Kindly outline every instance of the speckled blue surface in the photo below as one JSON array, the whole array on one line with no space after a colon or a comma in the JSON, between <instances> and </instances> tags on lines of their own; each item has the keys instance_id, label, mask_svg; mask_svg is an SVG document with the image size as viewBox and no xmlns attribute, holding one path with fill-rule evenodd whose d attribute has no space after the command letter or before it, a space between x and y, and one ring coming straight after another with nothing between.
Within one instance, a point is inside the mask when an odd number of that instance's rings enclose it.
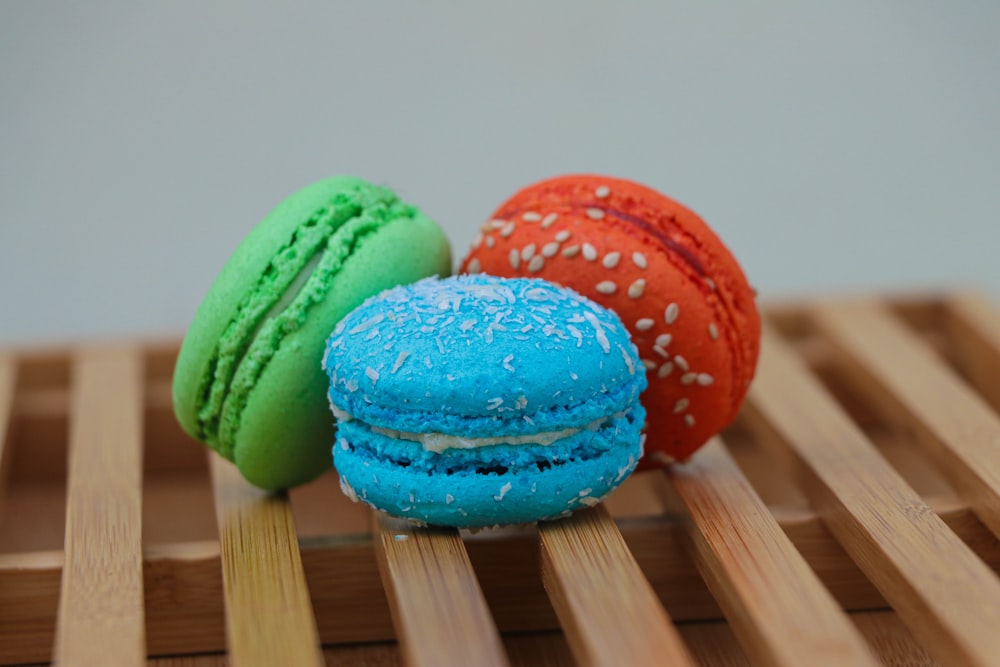
<instances>
[{"instance_id":1,"label":"speckled blue surface","mask_svg":"<svg viewBox=\"0 0 1000 667\"><path fill-rule=\"evenodd\" d=\"M641 455L640 432L645 414L637 398L646 385L645 373L624 326L613 313L574 292L541 280L496 278L482 275L427 280L381 293L345 317L329 340L323 365L331 379L330 403L340 418L333 458L346 492L391 514L439 525L482 526L529 522L558 516L601 500L630 474ZM429 451L410 434L440 434L470 438L496 438L487 446ZM557 437L536 435L568 429Z\"/></svg>"}]
</instances>

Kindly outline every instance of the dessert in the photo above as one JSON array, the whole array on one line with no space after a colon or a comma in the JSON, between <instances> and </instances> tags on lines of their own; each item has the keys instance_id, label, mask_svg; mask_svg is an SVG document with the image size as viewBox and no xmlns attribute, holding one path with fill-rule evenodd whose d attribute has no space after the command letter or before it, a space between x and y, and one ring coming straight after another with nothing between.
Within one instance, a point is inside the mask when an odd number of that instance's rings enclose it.
<instances>
[{"instance_id":1,"label":"dessert","mask_svg":"<svg viewBox=\"0 0 1000 667\"><path fill-rule=\"evenodd\" d=\"M322 364L330 378L330 404L339 424L333 459L346 494L392 515L430 524L471 527L517 524L560 517L599 502L631 473L641 455L640 433L645 413L638 399L647 381L626 329L615 314L572 291L542 280L465 276L441 280L429 279L378 294L341 320L330 338Z\"/></svg>"},{"instance_id":2,"label":"dessert","mask_svg":"<svg viewBox=\"0 0 1000 667\"><path fill-rule=\"evenodd\" d=\"M184 431L234 462L247 481L265 489L282 489L309 481L330 468L334 426L326 402L327 379L319 367L326 339L338 320L366 298L386 288L451 271L450 246L440 229L417 209L399 200L390 190L344 175L312 184L287 198L248 234L225 264L197 311L178 356L173 383L174 411Z\"/></svg>"},{"instance_id":3,"label":"dessert","mask_svg":"<svg viewBox=\"0 0 1000 667\"><path fill-rule=\"evenodd\" d=\"M554 178L528 186L503 203L486 223L460 267L461 272L540 277L570 287L618 313L631 332L651 385L641 398L647 411L647 460L660 463L685 459L735 418L753 376L759 349L760 323L754 293L738 263L716 234L692 211L651 188L626 180L596 175L573 175Z\"/></svg>"}]
</instances>

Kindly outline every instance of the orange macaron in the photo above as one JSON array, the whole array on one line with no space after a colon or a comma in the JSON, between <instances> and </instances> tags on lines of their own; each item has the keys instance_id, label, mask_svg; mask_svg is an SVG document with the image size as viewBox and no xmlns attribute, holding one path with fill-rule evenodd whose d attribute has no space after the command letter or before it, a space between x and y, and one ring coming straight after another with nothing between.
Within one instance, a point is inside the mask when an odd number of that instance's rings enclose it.
<instances>
[{"instance_id":1,"label":"orange macaron","mask_svg":"<svg viewBox=\"0 0 1000 667\"><path fill-rule=\"evenodd\" d=\"M735 418L756 369L761 325L753 291L736 259L709 226L693 211L653 189L628 180L595 175L569 175L546 180L524 188L502 204L480 230L460 268L461 272L542 278L568 286L616 312L629 329L645 366L650 387L641 395L647 414L645 464L683 461Z\"/></svg>"}]
</instances>

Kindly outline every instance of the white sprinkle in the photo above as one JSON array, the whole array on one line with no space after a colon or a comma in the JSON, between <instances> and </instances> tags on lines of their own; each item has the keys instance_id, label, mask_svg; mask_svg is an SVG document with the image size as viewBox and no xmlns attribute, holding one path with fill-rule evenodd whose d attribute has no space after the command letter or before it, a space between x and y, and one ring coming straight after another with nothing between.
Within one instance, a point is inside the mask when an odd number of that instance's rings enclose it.
<instances>
[{"instance_id":1,"label":"white sprinkle","mask_svg":"<svg viewBox=\"0 0 1000 667\"><path fill-rule=\"evenodd\" d=\"M657 362L649 359L641 359L642 365L648 370L652 370L658 366Z\"/></svg>"},{"instance_id":2,"label":"white sprinkle","mask_svg":"<svg viewBox=\"0 0 1000 667\"><path fill-rule=\"evenodd\" d=\"M558 242L552 242L545 244L542 248L541 254L545 257L550 258L557 254L559 251L559 247L560 247Z\"/></svg>"},{"instance_id":3,"label":"white sprinkle","mask_svg":"<svg viewBox=\"0 0 1000 667\"><path fill-rule=\"evenodd\" d=\"M572 337L576 339L578 348L582 346L583 339L583 335L576 327L571 324L567 325L567 329Z\"/></svg>"},{"instance_id":4,"label":"white sprinkle","mask_svg":"<svg viewBox=\"0 0 1000 667\"><path fill-rule=\"evenodd\" d=\"M687 361L683 356L679 355L675 355L674 362L681 370L686 372L689 371L689 365Z\"/></svg>"},{"instance_id":5,"label":"white sprinkle","mask_svg":"<svg viewBox=\"0 0 1000 667\"><path fill-rule=\"evenodd\" d=\"M496 397L488 400L487 406L487 410L493 410L498 408L502 405L503 401L503 397Z\"/></svg>"},{"instance_id":6,"label":"white sprinkle","mask_svg":"<svg viewBox=\"0 0 1000 667\"><path fill-rule=\"evenodd\" d=\"M562 230L557 233L554 237L556 241L561 243L564 242L570 238L572 234L570 230Z\"/></svg>"},{"instance_id":7,"label":"white sprinkle","mask_svg":"<svg viewBox=\"0 0 1000 667\"><path fill-rule=\"evenodd\" d=\"M593 261L597 259L598 254L595 247L587 242L582 245L582 251L584 259L588 261Z\"/></svg>"},{"instance_id":8,"label":"white sprinkle","mask_svg":"<svg viewBox=\"0 0 1000 667\"><path fill-rule=\"evenodd\" d=\"M499 232L502 237L509 237L513 232L515 227L515 223L511 221L505 224L503 228Z\"/></svg>"},{"instance_id":9,"label":"white sprinkle","mask_svg":"<svg viewBox=\"0 0 1000 667\"><path fill-rule=\"evenodd\" d=\"M523 261L527 261L531 259L534 255L536 251L536 244L530 243L521 250L521 258Z\"/></svg>"},{"instance_id":10,"label":"white sprinkle","mask_svg":"<svg viewBox=\"0 0 1000 667\"><path fill-rule=\"evenodd\" d=\"M653 348L654 352L664 358L668 359L670 358L669 354L666 349L659 345L654 345Z\"/></svg>"},{"instance_id":11,"label":"white sprinkle","mask_svg":"<svg viewBox=\"0 0 1000 667\"><path fill-rule=\"evenodd\" d=\"M714 383L714 377L707 373L699 373L697 377L697 383L702 386L708 386Z\"/></svg>"},{"instance_id":12,"label":"white sprinkle","mask_svg":"<svg viewBox=\"0 0 1000 667\"><path fill-rule=\"evenodd\" d=\"M604 218L605 214L604 210L598 208L590 207L592 208L587 208L586 213L588 217L594 220L600 220Z\"/></svg>"},{"instance_id":13,"label":"white sprinkle","mask_svg":"<svg viewBox=\"0 0 1000 667\"><path fill-rule=\"evenodd\" d=\"M580 499L580 503L589 507L594 507L600 503L600 499L589 496Z\"/></svg>"},{"instance_id":14,"label":"white sprinkle","mask_svg":"<svg viewBox=\"0 0 1000 667\"><path fill-rule=\"evenodd\" d=\"M470 330L474 327L476 323L476 319L467 319L461 323L459 327L462 332L466 332Z\"/></svg>"},{"instance_id":15,"label":"white sprinkle","mask_svg":"<svg viewBox=\"0 0 1000 667\"><path fill-rule=\"evenodd\" d=\"M495 240L493 236L487 236L485 239L485 245L489 248L493 248L495 244Z\"/></svg>"},{"instance_id":16,"label":"white sprinkle","mask_svg":"<svg viewBox=\"0 0 1000 667\"><path fill-rule=\"evenodd\" d=\"M530 211L526 212L522 215L522 219L527 222L535 222L539 221L543 218L539 213Z\"/></svg>"},{"instance_id":17,"label":"white sprinkle","mask_svg":"<svg viewBox=\"0 0 1000 667\"><path fill-rule=\"evenodd\" d=\"M602 185L597 187L595 191L595 196L602 199L608 197L610 193L610 189L607 185Z\"/></svg>"},{"instance_id":18,"label":"white sprinkle","mask_svg":"<svg viewBox=\"0 0 1000 667\"><path fill-rule=\"evenodd\" d=\"M633 263L638 267L642 269L646 269L648 265L647 260L644 254L640 252L633 252L632 257Z\"/></svg>"},{"instance_id":19,"label":"white sprinkle","mask_svg":"<svg viewBox=\"0 0 1000 667\"><path fill-rule=\"evenodd\" d=\"M695 418L690 414L686 414L684 417L684 421L687 426L692 428L695 424Z\"/></svg>"},{"instance_id":20,"label":"white sprinkle","mask_svg":"<svg viewBox=\"0 0 1000 667\"><path fill-rule=\"evenodd\" d=\"M519 254L516 248L512 248L509 253L509 261L513 269L517 269L519 267L520 259Z\"/></svg>"},{"instance_id":21,"label":"white sprinkle","mask_svg":"<svg viewBox=\"0 0 1000 667\"><path fill-rule=\"evenodd\" d=\"M679 305L675 302L671 302L665 310L665 322L668 324L673 324L677 319L679 315Z\"/></svg>"},{"instance_id":22,"label":"white sprinkle","mask_svg":"<svg viewBox=\"0 0 1000 667\"><path fill-rule=\"evenodd\" d=\"M614 293L617 289L617 285L612 281L606 281L602 281L595 286L595 289L599 292L603 294L609 295Z\"/></svg>"},{"instance_id":23,"label":"white sprinkle","mask_svg":"<svg viewBox=\"0 0 1000 667\"><path fill-rule=\"evenodd\" d=\"M453 503L455 499L453 495L451 494L446 494L446 498L445 499L447 504L449 505Z\"/></svg>"},{"instance_id":24,"label":"white sprinkle","mask_svg":"<svg viewBox=\"0 0 1000 667\"><path fill-rule=\"evenodd\" d=\"M411 353L407 351L401 351L397 357L391 369L391 374L395 374L403 364Z\"/></svg>"},{"instance_id":25,"label":"white sprinkle","mask_svg":"<svg viewBox=\"0 0 1000 667\"><path fill-rule=\"evenodd\" d=\"M618 345L619 348L624 361L626 365L630 376L635 374L635 365L633 360L631 356L625 348L620 345Z\"/></svg>"},{"instance_id":26,"label":"white sprinkle","mask_svg":"<svg viewBox=\"0 0 1000 667\"><path fill-rule=\"evenodd\" d=\"M642 318L636 321L635 328L640 331L644 331L648 330L654 326L655 322L652 318Z\"/></svg>"},{"instance_id":27,"label":"white sprinkle","mask_svg":"<svg viewBox=\"0 0 1000 667\"><path fill-rule=\"evenodd\" d=\"M365 371L365 375L371 380L373 384L379 380L380 376L378 371L371 367L367 367Z\"/></svg>"},{"instance_id":28,"label":"white sprinkle","mask_svg":"<svg viewBox=\"0 0 1000 667\"><path fill-rule=\"evenodd\" d=\"M504 497L512 488L512 484L509 482L504 484L500 489L499 495L493 497L497 502L502 501Z\"/></svg>"},{"instance_id":29,"label":"white sprinkle","mask_svg":"<svg viewBox=\"0 0 1000 667\"><path fill-rule=\"evenodd\" d=\"M544 266L545 261L544 257L540 255L536 255L530 261L527 268L529 272L536 273L542 270Z\"/></svg>"},{"instance_id":30,"label":"white sprinkle","mask_svg":"<svg viewBox=\"0 0 1000 667\"><path fill-rule=\"evenodd\" d=\"M481 272L481 268L480 262L478 258L473 258L468 264L468 272L471 274L477 274Z\"/></svg>"},{"instance_id":31,"label":"white sprinkle","mask_svg":"<svg viewBox=\"0 0 1000 667\"><path fill-rule=\"evenodd\" d=\"M582 490L577 494L581 497L583 497L589 495L594 490L591 488L587 488Z\"/></svg>"},{"instance_id":32,"label":"white sprinkle","mask_svg":"<svg viewBox=\"0 0 1000 667\"><path fill-rule=\"evenodd\" d=\"M655 341L655 345L665 348L665 347L669 346L672 340L672 335L668 333L658 335Z\"/></svg>"},{"instance_id":33,"label":"white sprinkle","mask_svg":"<svg viewBox=\"0 0 1000 667\"><path fill-rule=\"evenodd\" d=\"M660 367L656 375L660 378L664 378L670 375L673 369L673 364L670 362L664 362Z\"/></svg>"},{"instance_id":34,"label":"white sprinkle","mask_svg":"<svg viewBox=\"0 0 1000 667\"><path fill-rule=\"evenodd\" d=\"M640 278L633 282L628 289L628 296L633 299L638 299L643 295L646 283L644 279Z\"/></svg>"},{"instance_id":35,"label":"white sprinkle","mask_svg":"<svg viewBox=\"0 0 1000 667\"><path fill-rule=\"evenodd\" d=\"M425 356L423 361L424 361L425 366L429 369L433 367L432 364L431 360L429 356Z\"/></svg>"},{"instance_id":36,"label":"white sprinkle","mask_svg":"<svg viewBox=\"0 0 1000 667\"><path fill-rule=\"evenodd\" d=\"M672 411L676 414L680 413L687 409L690 403L689 399L685 398L679 398L675 403Z\"/></svg>"},{"instance_id":37,"label":"white sprinkle","mask_svg":"<svg viewBox=\"0 0 1000 667\"><path fill-rule=\"evenodd\" d=\"M365 320L348 331L348 334L353 335L363 332L380 323L385 319L385 314L379 313Z\"/></svg>"},{"instance_id":38,"label":"white sprinkle","mask_svg":"<svg viewBox=\"0 0 1000 667\"><path fill-rule=\"evenodd\" d=\"M580 251L580 245L573 245L563 249L561 254L565 257L570 258L576 256Z\"/></svg>"},{"instance_id":39,"label":"white sprinkle","mask_svg":"<svg viewBox=\"0 0 1000 667\"><path fill-rule=\"evenodd\" d=\"M605 268L611 269L615 267L619 263L621 256L620 252L615 251L605 255L602 262Z\"/></svg>"},{"instance_id":40,"label":"white sprinkle","mask_svg":"<svg viewBox=\"0 0 1000 667\"><path fill-rule=\"evenodd\" d=\"M484 339L487 344L492 344L494 337L493 330L493 326L489 326L486 330L484 334Z\"/></svg>"},{"instance_id":41,"label":"white sprinkle","mask_svg":"<svg viewBox=\"0 0 1000 667\"><path fill-rule=\"evenodd\" d=\"M589 310L584 310L583 315L587 321L595 330L595 335L600 346L605 353L610 352L610 342L607 337L600 322L594 314Z\"/></svg>"},{"instance_id":42,"label":"white sprinkle","mask_svg":"<svg viewBox=\"0 0 1000 667\"><path fill-rule=\"evenodd\" d=\"M717 340L719 334L717 326L715 323L710 323L708 326L708 331L709 335L713 340Z\"/></svg>"},{"instance_id":43,"label":"white sprinkle","mask_svg":"<svg viewBox=\"0 0 1000 667\"><path fill-rule=\"evenodd\" d=\"M694 382L697 378L697 373L692 372L688 372L681 376L680 380L682 385L688 385Z\"/></svg>"},{"instance_id":44,"label":"white sprinkle","mask_svg":"<svg viewBox=\"0 0 1000 667\"><path fill-rule=\"evenodd\" d=\"M512 373L515 369L510 362L513 360L514 356L513 354L508 354L503 360L503 367Z\"/></svg>"},{"instance_id":45,"label":"white sprinkle","mask_svg":"<svg viewBox=\"0 0 1000 667\"><path fill-rule=\"evenodd\" d=\"M558 214L554 213L550 213L542 220L541 227L544 229L546 229L552 225L558 218Z\"/></svg>"}]
</instances>

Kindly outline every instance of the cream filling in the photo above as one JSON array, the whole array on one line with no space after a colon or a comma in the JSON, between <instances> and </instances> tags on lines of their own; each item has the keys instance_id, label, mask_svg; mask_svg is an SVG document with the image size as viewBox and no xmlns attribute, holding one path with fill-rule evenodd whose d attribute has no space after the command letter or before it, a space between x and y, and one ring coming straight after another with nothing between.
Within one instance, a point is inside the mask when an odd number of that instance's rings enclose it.
<instances>
[{"instance_id":1,"label":"cream filling","mask_svg":"<svg viewBox=\"0 0 1000 667\"><path fill-rule=\"evenodd\" d=\"M601 417L581 427L539 432L534 434L471 438L434 432L424 433L409 432L368 425L371 431L387 437L420 443L425 450L439 454L450 449L471 449L502 444L519 445L538 445L547 446L557 441L577 434L584 431L596 431L611 420L624 416L629 411L627 410L609 416ZM335 406L331 406L334 415L338 421L344 422L353 420L353 416Z\"/></svg>"}]
</instances>

